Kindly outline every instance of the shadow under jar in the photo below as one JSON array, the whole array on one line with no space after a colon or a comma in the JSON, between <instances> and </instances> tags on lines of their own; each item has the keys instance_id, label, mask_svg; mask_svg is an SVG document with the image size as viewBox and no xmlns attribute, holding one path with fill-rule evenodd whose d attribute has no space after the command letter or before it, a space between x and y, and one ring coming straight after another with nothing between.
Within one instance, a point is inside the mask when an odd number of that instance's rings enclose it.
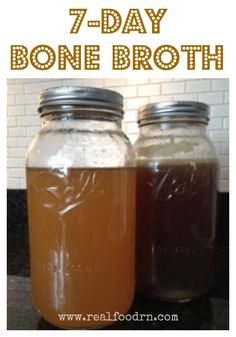
<instances>
[{"instance_id":1,"label":"shadow under jar","mask_svg":"<svg viewBox=\"0 0 236 337\"><path fill-rule=\"evenodd\" d=\"M59 327L70 328L97 328L112 323L113 313L118 312L124 315L131 306L134 294L135 265L134 261L135 251L135 171L131 143L121 130L121 122L123 115L123 97L114 91L85 87L63 87L46 90L41 94L39 112L42 119L42 128L31 143L27 157L27 190L29 222L31 272L33 299L34 304L45 320ZM73 314L69 318L62 314Z\"/></svg>"},{"instance_id":2,"label":"shadow under jar","mask_svg":"<svg viewBox=\"0 0 236 337\"><path fill-rule=\"evenodd\" d=\"M139 119L140 135L134 146L136 158L137 172L137 201L136 252L137 286L139 291L149 296L163 300L183 302L198 298L208 291L212 284L214 278L216 205L218 176L218 161L214 147L206 133L206 128L209 118L209 108L205 103L181 101L182 102L161 102L147 105L140 108L139 113Z\"/></svg>"}]
</instances>

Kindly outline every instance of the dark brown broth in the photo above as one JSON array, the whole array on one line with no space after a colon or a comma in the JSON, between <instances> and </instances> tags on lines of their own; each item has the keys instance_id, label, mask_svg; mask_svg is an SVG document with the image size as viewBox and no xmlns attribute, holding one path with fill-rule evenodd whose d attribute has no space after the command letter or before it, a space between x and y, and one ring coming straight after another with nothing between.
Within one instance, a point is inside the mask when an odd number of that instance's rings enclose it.
<instances>
[{"instance_id":1,"label":"dark brown broth","mask_svg":"<svg viewBox=\"0 0 236 337\"><path fill-rule=\"evenodd\" d=\"M136 251L137 275L138 288L149 295L169 300L185 300L199 296L207 291L212 284L214 272L214 257L215 223L217 187L217 176L218 166L216 162L177 162L159 164L155 163L149 163L149 167L138 166L137 171L137 227L136 231L137 247Z\"/></svg>"}]
</instances>

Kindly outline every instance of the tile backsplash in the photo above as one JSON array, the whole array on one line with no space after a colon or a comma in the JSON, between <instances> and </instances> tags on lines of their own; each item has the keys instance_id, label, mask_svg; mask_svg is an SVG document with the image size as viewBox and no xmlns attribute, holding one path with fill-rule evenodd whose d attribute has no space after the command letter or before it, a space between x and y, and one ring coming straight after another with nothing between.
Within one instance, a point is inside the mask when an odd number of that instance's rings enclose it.
<instances>
[{"instance_id":1,"label":"tile backsplash","mask_svg":"<svg viewBox=\"0 0 236 337\"><path fill-rule=\"evenodd\" d=\"M157 101L170 100L196 100L204 102L211 106L211 119L208 128L208 132L216 147L220 161L220 192L229 192L229 79L133 79L135 78L126 79L102 78L104 79L8 79L8 108L7 112L8 116L8 137L7 141L8 151L7 166L8 164L8 189L23 189L26 187L25 178L25 155L28 147L33 137L40 128L40 119L37 112L37 100L39 92L49 87L64 85L84 85L108 88L119 92L125 97L125 108L126 112L124 117L123 128L133 143L136 139L138 134L138 129L136 121L137 109L141 105Z\"/></svg>"}]
</instances>

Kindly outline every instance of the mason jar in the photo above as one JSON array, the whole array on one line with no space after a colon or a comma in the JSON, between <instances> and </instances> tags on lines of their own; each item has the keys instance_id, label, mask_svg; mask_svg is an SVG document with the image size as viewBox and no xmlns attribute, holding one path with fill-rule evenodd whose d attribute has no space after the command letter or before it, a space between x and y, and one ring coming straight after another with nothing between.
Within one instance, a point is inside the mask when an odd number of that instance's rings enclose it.
<instances>
[{"instance_id":1,"label":"mason jar","mask_svg":"<svg viewBox=\"0 0 236 337\"><path fill-rule=\"evenodd\" d=\"M206 128L209 120L209 106L199 102L181 101L179 102L162 102L145 105L139 109L138 120L140 131L140 135L134 146L137 168L137 220L136 233L137 247L136 251L137 277L137 286L140 292L149 296L163 300L185 302L199 297L206 293L211 286L214 278L215 252L215 232L218 167L218 161L214 147L206 132Z\"/></svg>"},{"instance_id":2,"label":"mason jar","mask_svg":"<svg viewBox=\"0 0 236 337\"><path fill-rule=\"evenodd\" d=\"M119 94L109 90L87 87L60 87L46 90L40 95L39 112L42 122L42 128L32 141L27 154L27 190L30 240L31 279L34 304L44 319L56 326L65 328L98 327L111 323L115 312L125 314L131 306L134 294L135 273L135 171L131 143L121 129L121 123L123 115L123 97Z\"/></svg>"}]
</instances>

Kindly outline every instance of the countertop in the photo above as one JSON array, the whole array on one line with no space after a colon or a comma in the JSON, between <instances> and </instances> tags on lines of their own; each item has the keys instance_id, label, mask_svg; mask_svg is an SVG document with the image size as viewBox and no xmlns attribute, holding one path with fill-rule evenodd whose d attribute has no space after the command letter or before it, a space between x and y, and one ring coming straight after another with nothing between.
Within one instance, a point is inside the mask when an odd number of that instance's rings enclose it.
<instances>
[{"instance_id":1,"label":"countertop","mask_svg":"<svg viewBox=\"0 0 236 337\"><path fill-rule=\"evenodd\" d=\"M218 210L217 241L217 263L215 283L210 291L201 299L186 303L168 303L146 298L136 293L134 301L129 313L150 314L157 317L160 314L178 314L178 321L119 321L103 329L136 330L229 330L229 265L228 226L229 198L228 194L219 194ZM50 330L59 329L46 322L34 308L31 299L29 262L29 251L27 221L27 215L25 191L15 190L8 190L8 232L7 236L8 250L8 265L7 324L8 330Z\"/></svg>"}]
</instances>

